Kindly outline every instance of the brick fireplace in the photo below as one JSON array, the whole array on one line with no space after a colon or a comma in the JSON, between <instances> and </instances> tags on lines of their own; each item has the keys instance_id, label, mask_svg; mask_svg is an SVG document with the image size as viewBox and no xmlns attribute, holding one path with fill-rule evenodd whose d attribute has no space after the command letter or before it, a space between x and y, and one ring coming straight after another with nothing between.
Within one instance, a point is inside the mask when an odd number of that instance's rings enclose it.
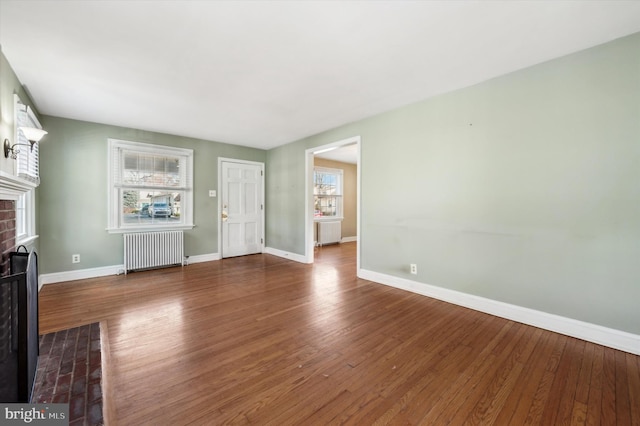
<instances>
[{"instance_id":1,"label":"brick fireplace","mask_svg":"<svg viewBox=\"0 0 640 426\"><path fill-rule=\"evenodd\" d=\"M35 188L35 184L0 171L0 276L0 298L2 305L0 312L0 375L2 402L16 402L29 400L35 376L38 357L38 285L37 254L33 251L28 257L16 256L11 260L10 253L16 251L16 202L20 197Z\"/></svg>"},{"instance_id":2,"label":"brick fireplace","mask_svg":"<svg viewBox=\"0 0 640 426\"><path fill-rule=\"evenodd\" d=\"M15 201L11 200L0 200L0 247L1 253L0 262L0 275L5 275L9 273L9 253L15 250L16 218Z\"/></svg>"},{"instance_id":3,"label":"brick fireplace","mask_svg":"<svg viewBox=\"0 0 640 426\"><path fill-rule=\"evenodd\" d=\"M36 188L37 184L15 176L0 170L0 275L7 275L9 272L9 253L16 250L16 202L22 194L23 195Z\"/></svg>"}]
</instances>

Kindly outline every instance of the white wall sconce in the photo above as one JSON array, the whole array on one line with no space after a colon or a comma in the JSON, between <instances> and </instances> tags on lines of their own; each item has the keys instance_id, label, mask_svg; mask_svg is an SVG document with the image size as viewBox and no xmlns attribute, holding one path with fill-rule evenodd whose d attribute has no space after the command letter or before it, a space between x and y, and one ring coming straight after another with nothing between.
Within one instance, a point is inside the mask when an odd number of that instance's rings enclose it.
<instances>
[{"instance_id":1,"label":"white wall sconce","mask_svg":"<svg viewBox=\"0 0 640 426\"><path fill-rule=\"evenodd\" d=\"M14 149L14 147L19 146L30 146L31 151L33 151L33 146L43 138L48 132L44 131L44 130L32 127L20 127L18 128L30 143L30 145L18 143L11 145L9 139L4 139L4 154L5 158L9 158L9 152L11 152L11 158L16 159L19 153L19 149Z\"/></svg>"}]
</instances>

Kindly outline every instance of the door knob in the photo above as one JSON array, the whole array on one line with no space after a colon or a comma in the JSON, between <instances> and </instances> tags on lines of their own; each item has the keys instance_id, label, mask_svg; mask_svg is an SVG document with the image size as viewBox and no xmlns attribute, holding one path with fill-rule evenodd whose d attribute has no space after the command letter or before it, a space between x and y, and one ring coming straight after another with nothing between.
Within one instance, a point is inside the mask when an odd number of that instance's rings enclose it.
<instances>
[{"instance_id":1,"label":"door knob","mask_svg":"<svg viewBox=\"0 0 640 426\"><path fill-rule=\"evenodd\" d=\"M228 215L226 211L223 211L221 215L223 221L226 221L228 217Z\"/></svg>"}]
</instances>

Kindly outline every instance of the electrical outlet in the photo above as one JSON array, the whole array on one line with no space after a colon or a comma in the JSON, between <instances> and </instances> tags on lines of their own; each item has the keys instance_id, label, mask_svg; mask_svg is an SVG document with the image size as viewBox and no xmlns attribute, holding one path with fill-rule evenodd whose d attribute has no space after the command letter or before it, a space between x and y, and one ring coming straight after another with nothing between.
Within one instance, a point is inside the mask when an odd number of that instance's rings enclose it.
<instances>
[{"instance_id":1,"label":"electrical outlet","mask_svg":"<svg viewBox=\"0 0 640 426\"><path fill-rule=\"evenodd\" d=\"M410 264L410 273L413 274L417 274L417 264Z\"/></svg>"},{"instance_id":2,"label":"electrical outlet","mask_svg":"<svg viewBox=\"0 0 640 426\"><path fill-rule=\"evenodd\" d=\"M80 263L80 255L78 254L73 254L72 257L72 263Z\"/></svg>"}]
</instances>

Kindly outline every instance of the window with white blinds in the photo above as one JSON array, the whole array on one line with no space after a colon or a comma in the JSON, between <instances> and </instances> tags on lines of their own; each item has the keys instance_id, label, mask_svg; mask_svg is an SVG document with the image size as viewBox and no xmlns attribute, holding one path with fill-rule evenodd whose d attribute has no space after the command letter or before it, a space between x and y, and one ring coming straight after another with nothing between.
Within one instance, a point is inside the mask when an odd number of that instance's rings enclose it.
<instances>
[{"instance_id":1,"label":"window with white blinds","mask_svg":"<svg viewBox=\"0 0 640 426\"><path fill-rule=\"evenodd\" d=\"M39 169L39 143L35 143L31 148L30 143L23 133L19 128L22 127L32 127L42 129L41 125L31 108L21 102L18 96L14 94L15 128L15 140L18 145L13 148L17 151L16 166L16 172L17 176L29 181L40 184Z\"/></svg>"},{"instance_id":2,"label":"window with white blinds","mask_svg":"<svg viewBox=\"0 0 640 426\"><path fill-rule=\"evenodd\" d=\"M35 143L31 151L30 143L19 128L23 126L29 127L42 128L32 109L26 105L22 103L18 95L14 94L14 141L12 141L16 155L16 175L21 178L33 182L37 187L40 183L39 172L39 143ZM15 202L16 224L16 245L27 244L37 238L35 222L35 188L25 193L21 194Z\"/></svg>"},{"instance_id":3,"label":"window with white blinds","mask_svg":"<svg viewBox=\"0 0 640 426\"><path fill-rule=\"evenodd\" d=\"M109 148L109 232L128 232L137 230L170 229L183 229L193 227L193 150L111 139L108 143Z\"/></svg>"}]
</instances>

